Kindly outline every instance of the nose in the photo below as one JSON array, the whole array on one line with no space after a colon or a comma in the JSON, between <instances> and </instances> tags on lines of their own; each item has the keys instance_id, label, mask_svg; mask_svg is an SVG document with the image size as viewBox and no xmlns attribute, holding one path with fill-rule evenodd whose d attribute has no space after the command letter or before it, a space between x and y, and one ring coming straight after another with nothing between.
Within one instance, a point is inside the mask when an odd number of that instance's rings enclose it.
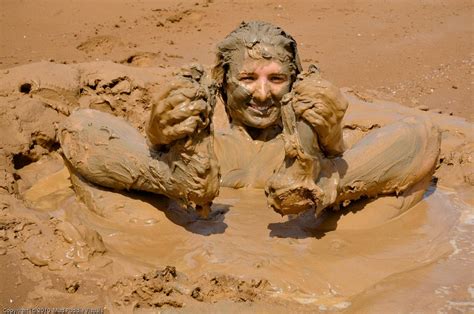
<instances>
[{"instance_id":1,"label":"nose","mask_svg":"<svg viewBox=\"0 0 474 314\"><path fill-rule=\"evenodd\" d=\"M253 98L261 102L263 102L267 100L271 97L270 88L267 80L261 79L256 82L256 87L253 94Z\"/></svg>"}]
</instances>

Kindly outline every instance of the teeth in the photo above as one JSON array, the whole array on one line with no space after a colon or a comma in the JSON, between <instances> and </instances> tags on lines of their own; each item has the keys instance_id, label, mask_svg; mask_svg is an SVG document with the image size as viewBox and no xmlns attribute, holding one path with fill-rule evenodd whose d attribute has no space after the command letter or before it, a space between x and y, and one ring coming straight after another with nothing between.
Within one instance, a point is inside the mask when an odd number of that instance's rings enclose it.
<instances>
[{"instance_id":1,"label":"teeth","mask_svg":"<svg viewBox=\"0 0 474 314\"><path fill-rule=\"evenodd\" d=\"M261 111L268 109L268 107L264 106L251 106L254 108Z\"/></svg>"},{"instance_id":2,"label":"teeth","mask_svg":"<svg viewBox=\"0 0 474 314\"><path fill-rule=\"evenodd\" d=\"M258 111L263 114L266 114L268 111L272 106L273 105L259 105L252 103L251 102L250 107Z\"/></svg>"}]
</instances>

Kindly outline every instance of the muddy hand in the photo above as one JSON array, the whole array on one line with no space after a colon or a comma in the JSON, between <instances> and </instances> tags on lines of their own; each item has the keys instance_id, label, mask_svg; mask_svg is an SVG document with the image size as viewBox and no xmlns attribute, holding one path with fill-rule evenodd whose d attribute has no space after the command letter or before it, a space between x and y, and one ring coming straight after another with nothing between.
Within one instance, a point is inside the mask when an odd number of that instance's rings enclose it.
<instances>
[{"instance_id":1,"label":"muddy hand","mask_svg":"<svg viewBox=\"0 0 474 314\"><path fill-rule=\"evenodd\" d=\"M347 100L344 98L339 89L329 82L321 78L319 72L304 72L298 76L298 80L293 87L294 97L293 106L297 117L304 119L313 129L316 133L321 147L327 156L335 156L340 154L344 151L344 147L342 135L342 120L348 105Z\"/></svg>"},{"instance_id":2,"label":"muddy hand","mask_svg":"<svg viewBox=\"0 0 474 314\"><path fill-rule=\"evenodd\" d=\"M309 130L309 134L304 134L304 136L314 136L314 133L303 125L297 125L305 122L297 121L292 105L291 95L289 94L284 100L281 111L283 126L283 133L285 144L285 158L283 163L277 171L272 176L267 183L265 191L268 203L275 211L283 215L292 214L297 214L311 208L317 208L324 194L322 190L315 184L315 180L319 177L320 168L319 155L315 149L312 149L313 154L309 154L302 144L299 130L306 132Z\"/></svg>"},{"instance_id":3,"label":"muddy hand","mask_svg":"<svg viewBox=\"0 0 474 314\"><path fill-rule=\"evenodd\" d=\"M191 65L181 69L180 73L170 86L160 93L153 105L152 113L148 127L148 134L150 142L156 147L167 146L163 152L162 157L168 164L171 171L170 179L173 190L169 197L180 199L186 206L193 208L202 217L207 217L211 209L213 199L217 196L219 188L219 169L213 145L213 132L211 122L211 118L215 102L215 90L213 86L206 83L202 67L198 65Z\"/></svg>"},{"instance_id":4,"label":"muddy hand","mask_svg":"<svg viewBox=\"0 0 474 314\"><path fill-rule=\"evenodd\" d=\"M204 73L201 67L197 65L192 65L182 69L181 73L166 87L158 93L154 95L152 110L147 128L148 139L152 145L157 146L170 144L177 140L182 139L208 126L210 122L210 115L212 111L212 107L209 101L210 96L208 88L200 83L201 77Z\"/></svg>"}]
</instances>

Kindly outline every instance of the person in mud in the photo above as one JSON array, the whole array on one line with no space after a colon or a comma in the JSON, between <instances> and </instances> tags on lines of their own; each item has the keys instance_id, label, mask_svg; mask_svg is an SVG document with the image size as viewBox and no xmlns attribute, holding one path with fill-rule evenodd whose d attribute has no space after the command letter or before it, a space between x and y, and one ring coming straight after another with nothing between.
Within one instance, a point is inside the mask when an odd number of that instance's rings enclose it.
<instances>
[{"instance_id":1,"label":"person in mud","mask_svg":"<svg viewBox=\"0 0 474 314\"><path fill-rule=\"evenodd\" d=\"M339 89L321 77L316 67L304 72L300 63L295 40L280 28L264 22L243 23L217 46L217 60L210 77L199 65L186 66L172 82L153 98L153 105L147 129L147 142L127 123L110 115L91 110L76 111L64 124L61 133L63 151L72 168L92 183L116 189L143 190L165 195L193 206L204 216L208 215L212 201L217 195L220 186L236 188L264 188L270 206L282 214L295 214L314 207L317 213L328 207L336 208L341 204L363 197L372 197L385 194L402 194L412 204L421 197L434 169L439 151L439 133L429 120L412 117L373 131L353 146L344 144L342 120L348 104ZM217 101L222 101L229 121L229 128L213 131L213 110Z\"/></svg>"}]
</instances>

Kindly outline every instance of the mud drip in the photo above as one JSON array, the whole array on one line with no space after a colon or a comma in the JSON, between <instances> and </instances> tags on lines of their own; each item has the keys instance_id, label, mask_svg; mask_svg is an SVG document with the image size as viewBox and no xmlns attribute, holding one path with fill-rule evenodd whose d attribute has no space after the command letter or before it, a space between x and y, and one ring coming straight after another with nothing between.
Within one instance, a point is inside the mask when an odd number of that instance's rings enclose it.
<instances>
[{"instance_id":1,"label":"mud drip","mask_svg":"<svg viewBox=\"0 0 474 314\"><path fill-rule=\"evenodd\" d=\"M288 100L281 108L281 113L283 124L283 136L285 143L285 158L283 163L275 173L269 180L265 192L267 196L269 206L282 215L293 214L297 214L311 208L316 208L321 202L324 192L315 183L315 178L318 178L321 169L318 151L313 149L313 155L309 154L302 145L299 134L297 124L303 124L303 121L297 122L293 107ZM314 138L314 134L310 131L312 137Z\"/></svg>"}]
</instances>

